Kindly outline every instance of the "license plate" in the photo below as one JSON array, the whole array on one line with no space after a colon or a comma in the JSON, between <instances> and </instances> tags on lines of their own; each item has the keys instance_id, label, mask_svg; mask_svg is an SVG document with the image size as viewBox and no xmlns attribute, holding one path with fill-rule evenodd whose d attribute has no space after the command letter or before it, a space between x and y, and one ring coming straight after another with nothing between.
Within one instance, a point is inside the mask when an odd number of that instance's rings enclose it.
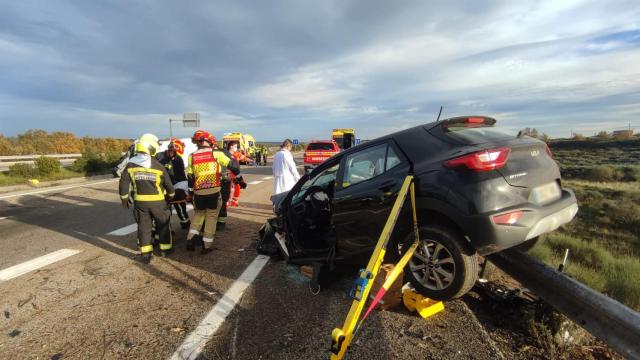
<instances>
[{"instance_id":1,"label":"license plate","mask_svg":"<svg viewBox=\"0 0 640 360\"><path fill-rule=\"evenodd\" d=\"M533 189L531 193L531 202L538 204L543 204L551 202L560 198L561 196L561 191L559 186L556 182L552 182L544 185L539 186Z\"/></svg>"},{"instance_id":2,"label":"license plate","mask_svg":"<svg viewBox=\"0 0 640 360\"><path fill-rule=\"evenodd\" d=\"M321 157L312 157L311 160L314 161L319 161L321 162L325 160L325 158Z\"/></svg>"}]
</instances>

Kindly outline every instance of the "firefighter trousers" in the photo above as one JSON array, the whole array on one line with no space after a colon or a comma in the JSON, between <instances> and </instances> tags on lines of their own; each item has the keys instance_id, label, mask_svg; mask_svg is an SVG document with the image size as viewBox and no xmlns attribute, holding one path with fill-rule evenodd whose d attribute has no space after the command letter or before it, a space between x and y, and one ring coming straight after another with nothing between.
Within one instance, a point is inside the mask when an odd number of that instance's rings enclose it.
<instances>
[{"instance_id":1,"label":"firefighter trousers","mask_svg":"<svg viewBox=\"0 0 640 360\"><path fill-rule=\"evenodd\" d=\"M186 239L190 241L194 236L198 235L204 222L203 246L206 250L213 246L213 242L216 230L216 224L222 201L222 198L219 191L215 193L206 195L201 195L195 194L193 199L194 207L194 214L190 229Z\"/></svg>"},{"instance_id":2,"label":"firefighter trousers","mask_svg":"<svg viewBox=\"0 0 640 360\"><path fill-rule=\"evenodd\" d=\"M134 211L136 221L138 225L138 244L141 254L144 254L153 252L153 247L154 237L153 233L155 224L155 231L158 236L160 250L167 251L172 249L172 239L170 223L171 213L165 201L136 201Z\"/></svg>"},{"instance_id":3,"label":"firefighter trousers","mask_svg":"<svg viewBox=\"0 0 640 360\"><path fill-rule=\"evenodd\" d=\"M173 203L174 208L179 218L181 223L188 223L189 221L189 216L187 211L186 202L182 202L178 203Z\"/></svg>"},{"instance_id":4,"label":"firefighter trousers","mask_svg":"<svg viewBox=\"0 0 640 360\"><path fill-rule=\"evenodd\" d=\"M229 201L231 190L231 180L223 180L222 182L221 189L220 193L222 198L220 210L217 221L217 223L226 224L227 214L227 202Z\"/></svg>"}]
</instances>

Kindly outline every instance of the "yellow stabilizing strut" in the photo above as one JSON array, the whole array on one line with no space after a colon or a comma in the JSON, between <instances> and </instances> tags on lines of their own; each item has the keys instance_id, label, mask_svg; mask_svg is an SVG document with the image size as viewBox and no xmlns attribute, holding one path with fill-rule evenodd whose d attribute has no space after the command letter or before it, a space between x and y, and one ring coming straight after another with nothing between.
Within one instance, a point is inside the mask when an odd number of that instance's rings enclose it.
<instances>
[{"instance_id":1,"label":"yellow stabilizing strut","mask_svg":"<svg viewBox=\"0 0 640 360\"><path fill-rule=\"evenodd\" d=\"M411 196L413 211L414 229L414 233L416 237L416 245L412 245L410 249L401 260L401 262L405 260L404 265L410 258L409 253L413 254L418 242L418 236L417 217L415 207L415 191L413 185L413 176L407 176L404 181L377 243L372 256L370 259L366 268L360 270L359 275L349 295L353 298L353 302L342 328L335 328L332 332L331 359L342 359L351 342L355 330L358 324L358 320L368 297L375 278L382 264L388 243L408 193L411 189Z\"/></svg>"}]
</instances>

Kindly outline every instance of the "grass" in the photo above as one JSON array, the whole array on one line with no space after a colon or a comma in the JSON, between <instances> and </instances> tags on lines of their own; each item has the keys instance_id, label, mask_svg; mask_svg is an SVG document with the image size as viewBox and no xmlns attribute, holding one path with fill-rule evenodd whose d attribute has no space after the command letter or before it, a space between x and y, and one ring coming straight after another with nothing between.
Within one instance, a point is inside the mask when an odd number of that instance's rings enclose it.
<instances>
[{"instance_id":1,"label":"grass","mask_svg":"<svg viewBox=\"0 0 640 360\"><path fill-rule=\"evenodd\" d=\"M640 181L627 178L623 181L607 181L597 178L598 171L592 171L599 166L608 166L620 169L624 166L636 168L640 157L640 141L615 142L611 141L587 144L577 141L573 144L565 141L556 150L551 143L555 158L559 163L563 172L563 186L574 190L580 206L577 218L549 236L530 250L531 254L555 268L562 260L565 249L569 249L570 253L566 271L573 277L591 287L639 311L640 305ZM585 179L575 178L567 179L565 172L574 170L576 165L586 169L580 174L587 174L589 178Z\"/></svg>"},{"instance_id":2,"label":"grass","mask_svg":"<svg viewBox=\"0 0 640 360\"><path fill-rule=\"evenodd\" d=\"M87 175L83 172L78 172L74 171L64 168L63 168L57 173L44 176L40 176L34 177L40 181L53 181L74 178L83 177ZM13 175L8 172L0 172L0 186L4 186L21 185L28 184L29 179L19 176Z\"/></svg>"}]
</instances>

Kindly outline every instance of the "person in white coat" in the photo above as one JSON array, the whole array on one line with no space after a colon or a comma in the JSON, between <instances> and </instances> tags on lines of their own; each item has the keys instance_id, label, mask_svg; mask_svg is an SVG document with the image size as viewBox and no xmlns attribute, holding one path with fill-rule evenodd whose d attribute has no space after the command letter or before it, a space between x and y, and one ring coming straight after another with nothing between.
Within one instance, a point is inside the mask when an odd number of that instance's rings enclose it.
<instances>
[{"instance_id":1,"label":"person in white coat","mask_svg":"<svg viewBox=\"0 0 640 360\"><path fill-rule=\"evenodd\" d=\"M300 176L297 170L295 162L291 153L291 149L293 148L293 144L291 140L287 139L282 142L281 148L275 155L273 161L274 189L274 195L290 190L300 178Z\"/></svg>"}]
</instances>

